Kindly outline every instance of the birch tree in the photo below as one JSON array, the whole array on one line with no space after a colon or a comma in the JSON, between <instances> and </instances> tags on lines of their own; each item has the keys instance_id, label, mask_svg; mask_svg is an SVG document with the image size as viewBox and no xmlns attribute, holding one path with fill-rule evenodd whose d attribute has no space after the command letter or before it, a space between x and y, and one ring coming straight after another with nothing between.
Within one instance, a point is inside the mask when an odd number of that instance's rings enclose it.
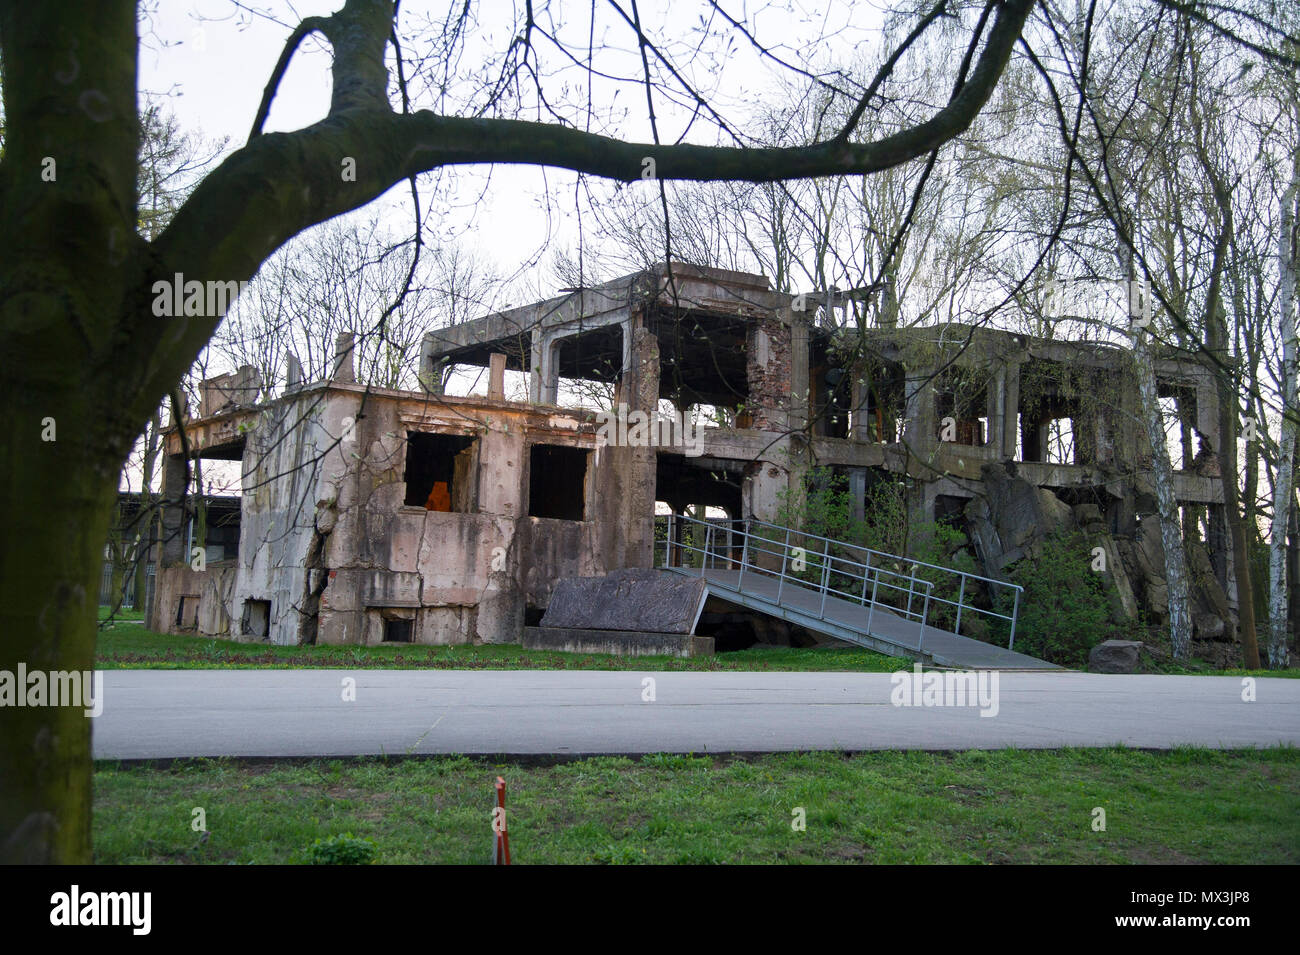
<instances>
[{"instance_id":1,"label":"birch tree","mask_svg":"<svg viewBox=\"0 0 1300 955\"><path fill-rule=\"evenodd\" d=\"M1269 668L1286 668L1288 661L1287 635L1288 610L1286 581L1287 533L1294 504L1294 465L1296 444L1297 388L1297 327L1294 303L1296 244L1296 205L1300 197L1300 144L1294 150L1292 177L1281 203L1281 226L1278 233L1279 303L1279 330L1283 344L1282 375L1283 399L1276 479L1274 483L1273 514L1270 541L1270 627L1267 657ZM1299 122L1300 110L1293 105Z\"/></svg>"}]
</instances>

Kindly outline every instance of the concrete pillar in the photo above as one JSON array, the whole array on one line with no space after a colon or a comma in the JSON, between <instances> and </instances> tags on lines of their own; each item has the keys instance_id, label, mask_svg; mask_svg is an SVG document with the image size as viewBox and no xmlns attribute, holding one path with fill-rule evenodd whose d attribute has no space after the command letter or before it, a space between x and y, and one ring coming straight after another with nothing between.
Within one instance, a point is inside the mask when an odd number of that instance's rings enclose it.
<instances>
[{"instance_id":1,"label":"concrete pillar","mask_svg":"<svg viewBox=\"0 0 1300 955\"><path fill-rule=\"evenodd\" d=\"M849 468L848 473L848 485L852 518L856 521L865 521L865 498L867 478L866 468Z\"/></svg>"},{"instance_id":2,"label":"concrete pillar","mask_svg":"<svg viewBox=\"0 0 1300 955\"><path fill-rule=\"evenodd\" d=\"M507 356L503 353L491 353L490 358L488 397L492 400L505 400L505 373Z\"/></svg>"},{"instance_id":3,"label":"concrete pillar","mask_svg":"<svg viewBox=\"0 0 1300 955\"><path fill-rule=\"evenodd\" d=\"M807 425L810 382L809 375L809 328L806 318L807 313L797 313L791 309L787 314L791 323L790 386L791 392L790 415L790 430L800 430Z\"/></svg>"},{"instance_id":4,"label":"concrete pillar","mask_svg":"<svg viewBox=\"0 0 1300 955\"><path fill-rule=\"evenodd\" d=\"M1019 398L1021 366L1019 362L1011 362L1005 368L1004 388L1005 392L1004 405L1005 409L1001 448L1002 457L1009 459L1020 459L1020 450L1017 445L1019 418Z\"/></svg>"},{"instance_id":5,"label":"concrete pillar","mask_svg":"<svg viewBox=\"0 0 1300 955\"><path fill-rule=\"evenodd\" d=\"M684 538L684 519L686 508L678 505L673 505L674 520L672 524L672 532L669 550L671 557L670 566L682 566L688 561L688 557L681 548Z\"/></svg>"},{"instance_id":6,"label":"concrete pillar","mask_svg":"<svg viewBox=\"0 0 1300 955\"><path fill-rule=\"evenodd\" d=\"M909 369L905 370L905 423L904 437L914 452L920 454L935 445L938 441L935 418L935 391L933 387L933 372L929 369Z\"/></svg>"},{"instance_id":7,"label":"concrete pillar","mask_svg":"<svg viewBox=\"0 0 1300 955\"><path fill-rule=\"evenodd\" d=\"M1032 426L1035 430L1038 450L1038 460L1045 461L1049 458L1049 453L1052 449L1050 444L1051 424L1051 419L1042 419L1039 421L1034 422Z\"/></svg>"},{"instance_id":8,"label":"concrete pillar","mask_svg":"<svg viewBox=\"0 0 1300 955\"><path fill-rule=\"evenodd\" d=\"M421 342L421 352L417 377L420 385L426 393L439 395L443 393L442 373L444 369L444 360L436 350L431 336L426 336Z\"/></svg>"},{"instance_id":9,"label":"concrete pillar","mask_svg":"<svg viewBox=\"0 0 1300 955\"><path fill-rule=\"evenodd\" d=\"M989 430L984 439L985 447L999 449L1003 447L1006 422L1006 371L1004 367L998 367L987 387L986 404L986 412Z\"/></svg>"},{"instance_id":10,"label":"concrete pillar","mask_svg":"<svg viewBox=\"0 0 1300 955\"><path fill-rule=\"evenodd\" d=\"M558 397L558 364L556 351L557 343L552 337L539 329L534 329L532 333L531 352L530 398L533 403L546 404L555 404Z\"/></svg>"},{"instance_id":11,"label":"concrete pillar","mask_svg":"<svg viewBox=\"0 0 1300 955\"><path fill-rule=\"evenodd\" d=\"M354 358L355 342L355 334L349 331L339 332L336 338L335 354L331 379L336 382L355 382Z\"/></svg>"},{"instance_id":12,"label":"concrete pillar","mask_svg":"<svg viewBox=\"0 0 1300 955\"><path fill-rule=\"evenodd\" d=\"M160 539L158 570L168 565L187 561L185 534L186 516L182 502L185 498L186 486L186 461L181 455L166 455L163 461L160 496L161 501L159 527Z\"/></svg>"},{"instance_id":13,"label":"concrete pillar","mask_svg":"<svg viewBox=\"0 0 1300 955\"><path fill-rule=\"evenodd\" d=\"M623 513L621 545L625 567L650 567L653 559L654 522L657 476L657 450L653 447L609 448L618 468L623 471L618 480L622 496ZM623 378L629 412L639 410L655 418L659 402L660 356L657 338L648 330L639 327L634 334L631 362Z\"/></svg>"},{"instance_id":14,"label":"concrete pillar","mask_svg":"<svg viewBox=\"0 0 1300 955\"><path fill-rule=\"evenodd\" d=\"M295 390L302 384L303 372L301 364L297 358L293 353L288 353L286 357L286 384L285 388L286 392Z\"/></svg>"},{"instance_id":15,"label":"concrete pillar","mask_svg":"<svg viewBox=\"0 0 1300 955\"><path fill-rule=\"evenodd\" d=\"M746 401L747 425L760 430L782 432L793 426L790 416L790 409L793 403L791 325L782 320L780 311L750 320L747 331L746 354L747 396ZM787 310L786 315L794 314Z\"/></svg>"},{"instance_id":16,"label":"concrete pillar","mask_svg":"<svg viewBox=\"0 0 1300 955\"><path fill-rule=\"evenodd\" d=\"M860 441L871 441L874 429L874 416L868 413L869 387L865 379L866 371L859 369L853 372L851 383L851 423L850 438Z\"/></svg>"},{"instance_id":17,"label":"concrete pillar","mask_svg":"<svg viewBox=\"0 0 1300 955\"><path fill-rule=\"evenodd\" d=\"M1219 396L1213 379L1207 375L1198 377L1195 388L1196 418L1195 428L1202 434L1206 436L1211 450L1218 455L1223 453L1219 433Z\"/></svg>"},{"instance_id":18,"label":"concrete pillar","mask_svg":"<svg viewBox=\"0 0 1300 955\"><path fill-rule=\"evenodd\" d=\"M622 365L620 373L620 380L632 364L632 351L635 334L637 329L642 327L641 312L634 310L630 310L628 318L620 323L622 343Z\"/></svg>"}]
</instances>

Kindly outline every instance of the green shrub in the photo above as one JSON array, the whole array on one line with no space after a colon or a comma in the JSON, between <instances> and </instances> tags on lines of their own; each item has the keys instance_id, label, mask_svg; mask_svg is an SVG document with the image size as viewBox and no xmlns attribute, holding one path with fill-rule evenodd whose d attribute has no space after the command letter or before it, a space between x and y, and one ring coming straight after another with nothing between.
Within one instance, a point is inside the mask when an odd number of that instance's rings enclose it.
<instances>
[{"instance_id":1,"label":"green shrub","mask_svg":"<svg viewBox=\"0 0 1300 955\"><path fill-rule=\"evenodd\" d=\"M1010 571L1010 579L1025 589L1020 602L1014 649L1059 665L1074 667L1086 664L1088 653L1094 645L1118 635L1110 617L1110 606L1101 576L1090 571L1091 553L1087 542L1079 533L1058 533L1045 538L1039 557L1019 560ZM1012 602L1011 593L1004 593L998 601L999 612L1010 613ZM1006 626L1001 626L1002 644L1006 644Z\"/></svg>"},{"instance_id":2,"label":"green shrub","mask_svg":"<svg viewBox=\"0 0 1300 955\"><path fill-rule=\"evenodd\" d=\"M969 552L967 536L960 530L940 522L909 523L905 487L897 481L879 480L867 489L863 519L855 519L847 480L827 467L811 469L803 495L781 494L779 522L819 536L960 571L980 573L976 560ZM916 576L933 584L928 624L951 630L956 624L957 608L933 599L957 601L961 587L960 577L932 568L920 567ZM910 563L903 559L883 568L901 576L881 576L878 593L880 603L903 610L908 606ZM820 584L824 570L818 541L809 543L806 569L793 575L814 584ZM861 583L843 572L848 565L831 562L830 584L835 590L859 594ZM829 556L861 561L861 552L850 548L831 547ZM921 611L924 589L918 587L910 600L913 613ZM965 596L968 606L976 596L969 587ZM975 616L968 613L962 622L973 621Z\"/></svg>"},{"instance_id":3,"label":"green shrub","mask_svg":"<svg viewBox=\"0 0 1300 955\"><path fill-rule=\"evenodd\" d=\"M371 839L355 837L349 832L339 836L334 836L327 839L317 839L308 851L310 863L316 865L362 865L371 864L378 855L377 845Z\"/></svg>"},{"instance_id":4,"label":"green shrub","mask_svg":"<svg viewBox=\"0 0 1300 955\"><path fill-rule=\"evenodd\" d=\"M974 558L967 549L969 543L965 533L945 523L928 522L920 525L912 532L908 556L920 561L957 571L980 575L982 571ZM926 623L952 632L956 626L957 607L953 605L963 596L961 578L932 568L922 567L916 576L932 583L930 611ZM964 594L965 605L969 608L976 598L975 584L968 582ZM974 624L977 619L989 620L987 616L973 613L967 608L963 620L963 630L967 629L966 622ZM943 603L944 599L953 603Z\"/></svg>"}]
</instances>

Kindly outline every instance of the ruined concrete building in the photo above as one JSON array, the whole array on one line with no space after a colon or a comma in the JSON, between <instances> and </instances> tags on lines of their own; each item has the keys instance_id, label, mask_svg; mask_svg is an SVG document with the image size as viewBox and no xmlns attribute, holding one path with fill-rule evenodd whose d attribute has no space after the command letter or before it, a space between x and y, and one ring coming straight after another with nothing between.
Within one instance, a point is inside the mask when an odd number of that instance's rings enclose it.
<instances>
[{"instance_id":1,"label":"ruined concrete building","mask_svg":"<svg viewBox=\"0 0 1300 955\"><path fill-rule=\"evenodd\" d=\"M954 325L844 333L755 275L674 264L427 334L422 347L419 391L384 390L354 380L351 337L342 336L332 376L305 383L293 363L283 393L267 399L253 368L205 382L198 414L167 433L160 571L149 624L159 631L228 635L287 644L519 642L525 624L536 622L560 578L651 566L656 514L704 507L779 523L783 501L804 488L811 467L824 467L844 481L860 511L877 481L901 485L913 518L962 525L985 572L993 577L1033 551L1052 527L1078 527L1107 551L1115 612L1158 620L1163 610L1163 561L1149 477L1150 449L1138 424L1136 388L1123 350ZM1174 425L1175 488L1189 538L1198 630L1202 636L1231 638L1235 595L1223 517L1215 393L1210 375L1195 362L1158 360L1160 392ZM186 455L243 462L239 553L196 570L187 551ZM560 405L567 380L601 383L611 391L614 405L658 419L669 408L708 407L712 421L690 436L681 428L654 429L649 441L609 441L595 412ZM455 365L490 369L486 396L442 395L443 371ZM528 374L528 400L506 399L506 370Z\"/></svg>"}]
</instances>

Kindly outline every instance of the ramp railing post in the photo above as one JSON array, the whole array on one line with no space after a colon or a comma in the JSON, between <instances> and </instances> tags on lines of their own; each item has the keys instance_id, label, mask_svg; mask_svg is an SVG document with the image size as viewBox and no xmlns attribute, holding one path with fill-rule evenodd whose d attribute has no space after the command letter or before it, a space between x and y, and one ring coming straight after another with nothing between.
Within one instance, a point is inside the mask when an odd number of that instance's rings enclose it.
<instances>
[{"instance_id":1,"label":"ramp railing post","mask_svg":"<svg viewBox=\"0 0 1300 955\"><path fill-rule=\"evenodd\" d=\"M742 548L740 570L738 585L738 589L743 589L743 577L747 560L747 554L749 538L749 522L745 520L742 524Z\"/></svg>"},{"instance_id":2,"label":"ramp railing post","mask_svg":"<svg viewBox=\"0 0 1300 955\"><path fill-rule=\"evenodd\" d=\"M928 610L931 588L927 588L925 592L924 602L918 635L918 645L917 650L921 653L923 646L924 632L928 615Z\"/></svg>"},{"instance_id":3,"label":"ramp railing post","mask_svg":"<svg viewBox=\"0 0 1300 955\"><path fill-rule=\"evenodd\" d=\"M879 585L879 571L877 568L874 578L872 589L872 594L867 625L867 631L869 635L872 632L871 627L876 605L878 585ZM865 592L865 584L864 586L864 594Z\"/></svg>"},{"instance_id":4,"label":"ramp railing post","mask_svg":"<svg viewBox=\"0 0 1300 955\"><path fill-rule=\"evenodd\" d=\"M1020 589L1014 590L1013 608L1013 612L1012 616L1008 649L1010 650L1014 648L1014 641L1015 631L1018 614L1018 608Z\"/></svg>"},{"instance_id":5,"label":"ramp railing post","mask_svg":"<svg viewBox=\"0 0 1300 955\"><path fill-rule=\"evenodd\" d=\"M906 616L910 618L912 611L912 607L916 578L917 564L913 563L911 567L911 573L909 581L909 587L906 611Z\"/></svg>"},{"instance_id":6,"label":"ramp railing post","mask_svg":"<svg viewBox=\"0 0 1300 955\"><path fill-rule=\"evenodd\" d=\"M824 617L826 602L828 594L829 576L830 567L829 560L829 546L830 540L825 541L823 555L823 570L821 583L822 597L821 607L819 613L819 619Z\"/></svg>"},{"instance_id":7,"label":"ramp railing post","mask_svg":"<svg viewBox=\"0 0 1300 955\"><path fill-rule=\"evenodd\" d=\"M781 568L779 576L778 593L776 599L778 603L780 602L786 575L786 564L789 552L790 529L787 528L784 542L782 550L782 557Z\"/></svg>"},{"instance_id":8,"label":"ramp railing post","mask_svg":"<svg viewBox=\"0 0 1300 955\"><path fill-rule=\"evenodd\" d=\"M700 577L703 577L711 555L714 527L712 524L707 524L704 547L704 551L701 557Z\"/></svg>"},{"instance_id":9,"label":"ramp railing post","mask_svg":"<svg viewBox=\"0 0 1300 955\"><path fill-rule=\"evenodd\" d=\"M673 567L673 547L676 529L676 516L675 512L670 512L667 519L665 546L665 567Z\"/></svg>"},{"instance_id":10,"label":"ramp railing post","mask_svg":"<svg viewBox=\"0 0 1300 955\"><path fill-rule=\"evenodd\" d=\"M967 577L963 574L961 580L961 585L958 603L956 620L954 630L956 634L960 635L961 618L963 609L964 593Z\"/></svg>"}]
</instances>

